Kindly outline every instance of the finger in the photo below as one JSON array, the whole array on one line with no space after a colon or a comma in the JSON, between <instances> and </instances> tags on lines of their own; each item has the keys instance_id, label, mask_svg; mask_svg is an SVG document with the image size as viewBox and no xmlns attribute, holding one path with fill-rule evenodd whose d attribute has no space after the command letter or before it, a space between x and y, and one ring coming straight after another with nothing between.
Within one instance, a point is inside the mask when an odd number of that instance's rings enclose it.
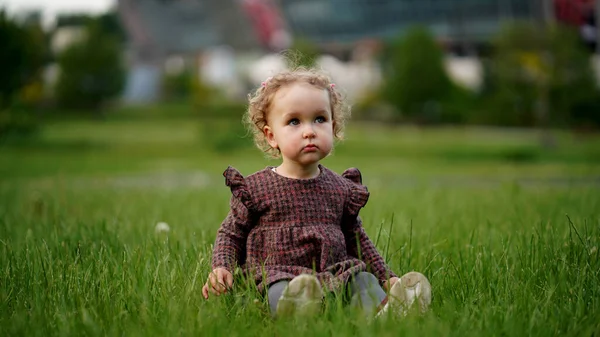
<instances>
[{"instance_id":1,"label":"finger","mask_svg":"<svg viewBox=\"0 0 600 337\"><path fill-rule=\"evenodd\" d=\"M218 296L220 293L220 291L218 289L219 285L218 284L217 276L216 274L211 272L209 275L209 281L210 287L208 287L209 291L213 294Z\"/></svg>"},{"instance_id":2,"label":"finger","mask_svg":"<svg viewBox=\"0 0 600 337\"><path fill-rule=\"evenodd\" d=\"M216 288L218 285L218 276L214 273L212 271L209 275L209 279L211 286L211 287Z\"/></svg>"},{"instance_id":3,"label":"finger","mask_svg":"<svg viewBox=\"0 0 600 337\"><path fill-rule=\"evenodd\" d=\"M389 291L393 285L393 283L394 283L392 279L390 279L385 281L384 286L387 291Z\"/></svg>"},{"instance_id":4,"label":"finger","mask_svg":"<svg viewBox=\"0 0 600 337\"><path fill-rule=\"evenodd\" d=\"M393 287L396 282L398 282L399 279L394 277L395 278L391 278L385 282L385 286L388 291Z\"/></svg>"},{"instance_id":5,"label":"finger","mask_svg":"<svg viewBox=\"0 0 600 337\"><path fill-rule=\"evenodd\" d=\"M230 273L226 273L225 278L225 283L230 289L233 285L233 275Z\"/></svg>"},{"instance_id":6,"label":"finger","mask_svg":"<svg viewBox=\"0 0 600 337\"><path fill-rule=\"evenodd\" d=\"M219 293L223 293L227 292L226 282L225 277L226 279L225 273L220 272L218 275L218 283L219 281L218 290L221 292Z\"/></svg>"},{"instance_id":7,"label":"finger","mask_svg":"<svg viewBox=\"0 0 600 337\"><path fill-rule=\"evenodd\" d=\"M202 288L202 294L205 299L208 299L209 297L208 291L208 287L206 283Z\"/></svg>"}]
</instances>

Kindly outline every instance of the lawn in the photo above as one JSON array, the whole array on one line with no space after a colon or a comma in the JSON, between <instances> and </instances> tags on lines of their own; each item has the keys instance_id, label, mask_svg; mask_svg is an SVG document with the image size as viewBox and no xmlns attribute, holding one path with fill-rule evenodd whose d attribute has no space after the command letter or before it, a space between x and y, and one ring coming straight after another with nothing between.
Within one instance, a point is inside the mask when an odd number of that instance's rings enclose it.
<instances>
[{"instance_id":1,"label":"lawn","mask_svg":"<svg viewBox=\"0 0 600 337\"><path fill-rule=\"evenodd\" d=\"M211 249L216 231L227 212L230 195L221 173L230 164L246 175L278 162L265 159L244 134L237 121L147 118L57 121L45 125L37 136L27 141L8 141L0 145L0 333L5 336L96 335L151 336L180 335L281 336L296 332L304 336L472 336L598 336L600 332L600 137L556 132L557 147L551 150L540 148L536 131L474 128L421 129L353 122L325 165L339 172L351 166L360 168L372 196L361 214L367 231L393 269L400 274L416 269L430 278L434 296L430 312L422 317L370 321L333 300L326 301L323 314L309 320L271 320L263 299L238 278L232 294L204 301L200 290L210 269ZM172 227L168 234L155 234L155 225L162 220Z\"/></svg>"}]
</instances>

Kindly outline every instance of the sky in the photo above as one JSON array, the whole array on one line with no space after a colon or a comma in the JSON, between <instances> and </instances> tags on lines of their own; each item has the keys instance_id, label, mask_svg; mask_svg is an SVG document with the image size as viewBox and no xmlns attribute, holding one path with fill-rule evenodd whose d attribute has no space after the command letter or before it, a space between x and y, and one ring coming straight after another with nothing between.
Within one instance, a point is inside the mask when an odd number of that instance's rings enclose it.
<instances>
[{"instance_id":1,"label":"sky","mask_svg":"<svg viewBox=\"0 0 600 337\"><path fill-rule=\"evenodd\" d=\"M15 14L24 11L28 11L38 9L42 11L45 24L51 24L58 13L78 13L82 12L89 13L101 13L106 11L116 4L116 0L0 0L0 8L7 9L8 13Z\"/></svg>"}]
</instances>

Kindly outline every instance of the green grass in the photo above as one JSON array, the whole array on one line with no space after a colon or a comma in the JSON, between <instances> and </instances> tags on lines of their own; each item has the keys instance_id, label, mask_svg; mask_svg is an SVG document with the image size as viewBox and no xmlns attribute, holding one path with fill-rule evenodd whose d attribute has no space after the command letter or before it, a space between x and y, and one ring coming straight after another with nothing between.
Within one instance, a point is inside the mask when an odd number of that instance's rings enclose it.
<instances>
[{"instance_id":1,"label":"green grass","mask_svg":"<svg viewBox=\"0 0 600 337\"><path fill-rule=\"evenodd\" d=\"M264 160L235 127L230 132L220 126L220 134L209 134L202 121L180 118L172 120L57 121L45 126L39 136L25 143L5 143L0 149L0 333L7 336L94 335L154 336L177 335L279 336L293 333L318 336L421 336L425 335L480 336L596 336L600 334L600 264L597 250L600 243L600 137L580 138L557 132L558 146L554 151L539 148L535 132L524 130L466 129L423 129L354 125L347 131L347 138L323 164L339 172L352 165L360 168L372 196L361 213L367 231L395 272L421 271L432 281L434 300L428 315L400 320L368 322L358 314L334 301L326 303L325 313L311 320L271 320L263 300L238 278L232 294L203 301L200 290L210 269L211 247L216 231L226 213L230 195L220 174L230 163L246 175L276 162ZM161 220L172 226L169 235L156 236L153 226Z\"/></svg>"}]
</instances>

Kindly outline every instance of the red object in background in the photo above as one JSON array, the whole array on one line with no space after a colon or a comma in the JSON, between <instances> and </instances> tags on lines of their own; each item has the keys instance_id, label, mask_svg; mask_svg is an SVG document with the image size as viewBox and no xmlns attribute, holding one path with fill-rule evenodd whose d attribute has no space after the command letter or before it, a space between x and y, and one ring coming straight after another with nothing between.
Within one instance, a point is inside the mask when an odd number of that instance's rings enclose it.
<instances>
[{"instance_id":1,"label":"red object in background","mask_svg":"<svg viewBox=\"0 0 600 337\"><path fill-rule=\"evenodd\" d=\"M594 14L595 0L555 0L554 3L555 16L558 21L565 24L578 27L584 24L589 17Z\"/></svg>"},{"instance_id":2,"label":"red object in background","mask_svg":"<svg viewBox=\"0 0 600 337\"><path fill-rule=\"evenodd\" d=\"M271 46L275 34L283 30L284 30L283 21L278 11L272 3L268 0L243 0L242 5L251 20L260 42L265 46Z\"/></svg>"}]
</instances>

